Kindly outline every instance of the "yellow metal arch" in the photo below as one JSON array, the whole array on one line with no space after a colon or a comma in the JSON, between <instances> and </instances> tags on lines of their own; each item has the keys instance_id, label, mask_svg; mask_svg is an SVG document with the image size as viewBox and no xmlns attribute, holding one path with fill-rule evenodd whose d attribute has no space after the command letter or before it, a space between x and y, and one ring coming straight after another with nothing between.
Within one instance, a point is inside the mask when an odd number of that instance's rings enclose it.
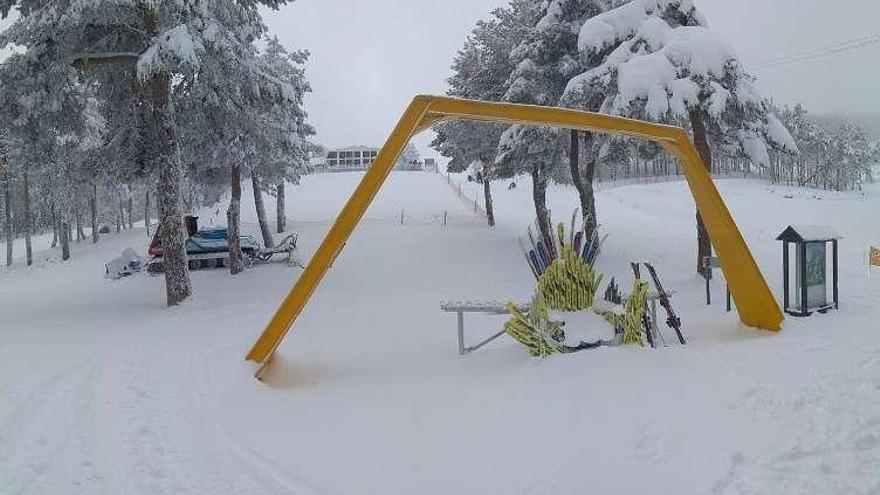
<instances>
[{"instance_id":1,"label":"yellow metal arch","mask_svg":"<svg viewBox=\"0 0 880 495\"><path fill-rule=\"evenodd\" d=\"M642 138L658 143L679 159L695 201L712 241L741 319L746 326L779 331L783 315L737 226L704 166L687 133L681 128L606 115L566 109L503 103L482 102L443 97L419 95L414 98L353 194L341 211L326 237L246 358L261 365L261 371L306 305L317 286L339 254L393 167L399 155L413 135L446 120L460 119L511 124L542 125L587 131L618 134Z\"/></svg>"}]
</instances>

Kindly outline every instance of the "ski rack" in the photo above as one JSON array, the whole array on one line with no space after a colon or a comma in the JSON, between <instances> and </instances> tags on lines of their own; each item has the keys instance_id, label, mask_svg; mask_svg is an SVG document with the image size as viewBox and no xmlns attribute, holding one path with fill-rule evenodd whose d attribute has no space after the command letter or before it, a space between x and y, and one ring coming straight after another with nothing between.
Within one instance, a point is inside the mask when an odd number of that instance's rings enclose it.
<instances>
[{"instance_id":1,"label":"ski rack","mask_svg":"<svg viewBox=\"0 0 880 495\"><path fill-rule=\"evenodd\" d=\"M679 160L696 204L719 258L742 322L747 326L776 331L780 330L784 316L731 215L686 131L682 128L608 115L561 108L467 100L447 97L419 95L412 100L375 160L344 207L302 274L287 295L245 358L260 365L255 375L260 378L281 342L306 306L316 288L332 265L392 169L398 156L413 136L444 121L459 120L555 127L582 131L614 134L645 139L659 144Z\"/></svg>"}]
</instances>

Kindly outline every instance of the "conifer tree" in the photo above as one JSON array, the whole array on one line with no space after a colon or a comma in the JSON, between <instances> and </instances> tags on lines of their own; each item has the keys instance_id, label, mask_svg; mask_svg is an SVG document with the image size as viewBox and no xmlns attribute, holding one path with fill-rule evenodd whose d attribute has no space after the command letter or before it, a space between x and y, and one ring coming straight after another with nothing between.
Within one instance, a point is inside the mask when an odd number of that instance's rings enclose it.
<instances>
[{"instance_id":1,"label":"conifer tree","mask_svg":"<svg viewBox=\"0 0 880 495\"><path fill-rule=\"evenodd\" d=\"M598 102L602 112L650 120L690 125L695 144L708 171L712 171L713 147L727 154L742 154L764 168L770 165L769 147L794 153L798 150L791 137L772 112L770 104L753 86L753 79L744 69L729 44L708 28L702 15L690 0L634 0L619 7L587 19L579 30L578 47L585 57L603 56L604 62L570 79L561 99L566 106L593 110ZM702 259L712 253L708 236L698 214L698 271L702 272Z\"/></svg>"}]
</instances>

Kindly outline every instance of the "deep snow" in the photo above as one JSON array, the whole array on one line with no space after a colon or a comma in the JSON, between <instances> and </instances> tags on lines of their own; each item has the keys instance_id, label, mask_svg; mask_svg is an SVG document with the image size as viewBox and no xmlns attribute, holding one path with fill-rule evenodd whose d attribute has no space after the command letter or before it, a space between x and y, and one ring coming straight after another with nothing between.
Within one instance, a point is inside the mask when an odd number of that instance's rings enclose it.
<instances>
[{"instance_id":1,"label":"deep snow","mask_svg":"<svg viewBox=\"0 0 880 495\"><path fill-rule=\"evenodd\" d=\"M846 237L841 246L841 311L802 320L787 319L783 333L771 334L745 328L723 310L721 280L714 281L715 306L704 306L702 281L694 276L693 203L682 182L604 189L598 195L600 220L609 236L598 269L629 286L629 260L652 260L674 297L690 345L661 349L609 348L543 360L530 358L523 348L505 336L468 357L457 357L454 316L438 311L441 299L527 299L533 284L515 239L533 216L526 179L514 190L495 185L497 227L490 231L435 173L394 173L284 344L264 384L252 379L253 366L242 358L300 271L280 263L258 266L234 278L223 270L193 272L195 298L181 308L165 309L162 278L139 276L114 282L103 280L103 264L131 245L144 252L147 238L141 229L105 236L99 245L75 244L71 263L43 253L37 266L0 272L0 493L327 493L332 494L485 493L876 493L880 488L880 337L877 328L880 273L870 278L864 259L869 244L880 244L880 188L861 193L832 193L773 186L746 180L721 180L719 186L778 298L781 294L781 252L774 236L789 224L831 223ZM335 174L307 177L301 187L289 187L288 210L306 256L313 250L361 174ZM548 196L557 221L568 221L577 198L571 188L553 187ZM468 317L469 338L476 339L500 329L503 317ZM245 201L244 220L254 222L252 201ZM225 207L202 212L204 223ZM478 185L464 183L465 190L479 195ZM439 224L445 210L450 225Z\"/></svg>"}]
</instances>

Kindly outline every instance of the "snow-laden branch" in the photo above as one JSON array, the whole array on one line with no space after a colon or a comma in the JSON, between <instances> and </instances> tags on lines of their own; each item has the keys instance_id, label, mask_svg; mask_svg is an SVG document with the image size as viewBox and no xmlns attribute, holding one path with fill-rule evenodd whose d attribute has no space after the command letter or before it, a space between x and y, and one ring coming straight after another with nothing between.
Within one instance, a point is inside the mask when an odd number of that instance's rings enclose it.
<instances>
[{"instance_id":1,"label":"snow-laden branch","mask_svg":"<svg viewBox=\"0 0 880 495\"><path fill-rule=\"evenodd\" d=\"M140 79L144 80L159 72L176 73L194 72L199 66L199 59L196 52L201 49L201 45L192 38L186 25L182 24L161 33L153 39L149 47L139 58L137 62L137 72Z\"/></svg>"},{"instance_id":2,"label":"snow-laden branch","mask_svg":"<svg viewBox=\"0 0 880 495\"><path fill-rule=\"evenodd\" d=\"M82 53L74 55L71 65L80 70L86 70L96 66L114 64L133 66L138 62L139 54L132 52L107 52L103 53Z\"/></svg>"}]
</instances>

